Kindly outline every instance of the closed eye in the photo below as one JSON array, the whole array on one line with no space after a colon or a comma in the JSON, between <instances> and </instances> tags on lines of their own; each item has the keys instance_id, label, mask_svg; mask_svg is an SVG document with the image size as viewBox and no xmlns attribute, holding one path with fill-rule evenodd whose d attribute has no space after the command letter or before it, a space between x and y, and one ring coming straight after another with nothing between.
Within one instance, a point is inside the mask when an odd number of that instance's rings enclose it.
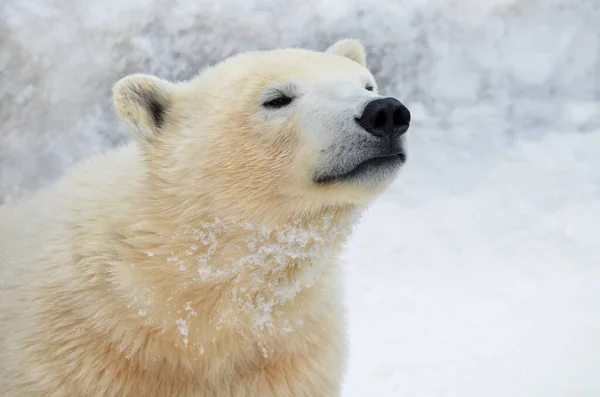
<instances>
[{"instance_id":1,"label":"closed eye","mask_svg":"<svg viewBox=\"0 0 600 397\"><path fill-rule=\"evenodd\" d=\"M264 106L268 108L275 108L273 109L281 108L288 105L292 102L293 98L289 97L285 95L281 95L273 99L267 101L263 103L263 107Z\"/></svg>"}]
</instances>

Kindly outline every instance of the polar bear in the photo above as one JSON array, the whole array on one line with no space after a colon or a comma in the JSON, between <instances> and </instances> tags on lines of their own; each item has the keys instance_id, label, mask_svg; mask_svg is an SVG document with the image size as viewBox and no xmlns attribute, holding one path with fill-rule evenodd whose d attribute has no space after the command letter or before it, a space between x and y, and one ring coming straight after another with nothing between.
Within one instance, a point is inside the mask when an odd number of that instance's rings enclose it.
<instances>
[{"instance_id":1,"label":"polar bear","mask_svg":"<svg viewBox=\"0 0 600 397\"><path fill-rule=\"evenodd\" d=\"M0 397L198 397L339 396L346 357L345 324L340 287L340 266L336 259L360 211L390 184L406 159L403 141L411 119L408 109L396 98L379 96L374 76L367 70L364 49L357 40L339 41L323 52L295 48L243 53L202 71L192 81L173 83L151 76L137 74L122 78L113 88L116 112L131 131L133 142L83 163L56 185L0 212Z\"/></svg>"}]
</instances>

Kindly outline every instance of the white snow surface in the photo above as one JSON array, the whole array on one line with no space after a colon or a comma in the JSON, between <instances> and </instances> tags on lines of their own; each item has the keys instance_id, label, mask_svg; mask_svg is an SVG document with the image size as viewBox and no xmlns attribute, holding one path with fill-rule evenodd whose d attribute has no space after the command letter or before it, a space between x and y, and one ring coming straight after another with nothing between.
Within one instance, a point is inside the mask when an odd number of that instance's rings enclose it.
<instances>
[{"instance_id":1,"label":"white snow surface","mask_svg":"<svg viewBox=\"0 0 600 397\"><path fill-rule=\"evenodd\" d=\"M0 202L14 200L24 192L51 184L76 162L128 138L111 110L110 85L128 72L146 72L172 79L188 79L204 66L243 50L296 46L323 50L338 38L355 37L363 41L369 54L369 64L385 94L397 95L412 111L414 120L408 138L409 161L394 185L365 213L345 252L351 352L343 396L413 397L600 397L600 52L600 3L596 0L290 0L285 2L261 0L4 0L0 4Z\"/></svg>"}]
</instances>

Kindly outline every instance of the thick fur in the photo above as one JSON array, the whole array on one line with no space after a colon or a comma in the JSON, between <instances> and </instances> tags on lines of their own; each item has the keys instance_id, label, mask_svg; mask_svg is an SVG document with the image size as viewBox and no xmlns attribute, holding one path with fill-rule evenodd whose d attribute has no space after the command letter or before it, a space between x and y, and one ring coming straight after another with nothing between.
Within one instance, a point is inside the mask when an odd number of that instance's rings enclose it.
<instances>
[{"instance_id":1,"label":"thick fur","mask_svg":"<svg viewBox=\"0 0 600 397\"><path fill-rule=\"evenodd\" d=\"M332 76L345 76L360 86L357 76L373 79L364 67L364 51L356 41L345 41L323 54L299 49L250 54L207 69L192 82L171 83L149 76L133 75L115 85L115 105L118 115L130 126L135 142L81 164L58 185L14 206L0 208L0 397L198 397L339 396L346 354L345 331L337 258L361 205L366 204L385 187L346 185L316 186L309 180L315 168L330 160L306 132L303 119L296 114L264 113L260 100L266 86L274 81L311 81L322 72L313 69L316 64ZM355 93L358 103L375 93Z\"/></svg>"}]
</instances>

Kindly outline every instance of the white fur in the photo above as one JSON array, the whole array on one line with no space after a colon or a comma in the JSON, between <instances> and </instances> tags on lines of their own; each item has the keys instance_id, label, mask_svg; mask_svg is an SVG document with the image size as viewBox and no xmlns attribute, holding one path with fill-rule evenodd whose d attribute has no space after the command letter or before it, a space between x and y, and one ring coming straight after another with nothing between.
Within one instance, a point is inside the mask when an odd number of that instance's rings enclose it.
<instances>
[{"instance_id":1,"label":"white fur","mask_svg":"<svg viewBox=\"0 0 600 397\"><path fill-rule=\"evenodd\" d=\"M323 53L294 49L240 55L208 69L191 82L170 83L151 76L133 75L115 85L115 108L121 119L131 126L135 142L80 165L60 183L15 206L0 208L0 389L1 397L105 397L109 396L250 397L262 396L327 397L338 396L346 357L344 315L341 302L338 255L363 204L367 203L386 185L382 182L320 185L313 182L315 173L346 167L353 157L361 155L351 143L372 138L353 121L374 94L365 90L365 84L374 84L372 75L361 65L360 46L345 42ZM268 109L262 104L274 88L293 90L294 101L286 108Z\"/></svg>"}]
</instances>

